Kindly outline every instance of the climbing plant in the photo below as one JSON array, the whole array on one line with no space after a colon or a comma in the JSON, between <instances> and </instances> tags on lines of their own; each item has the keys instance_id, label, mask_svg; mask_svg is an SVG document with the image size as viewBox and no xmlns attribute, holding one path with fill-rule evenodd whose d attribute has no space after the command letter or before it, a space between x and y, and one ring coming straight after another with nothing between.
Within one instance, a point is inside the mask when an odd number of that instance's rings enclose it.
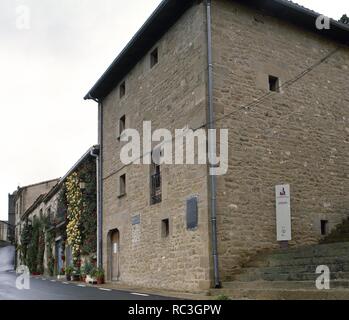
<instances>
[{"instance_id":1,"label":"climbing plant","mask_svg":"<svg viewBox=\"0 0 349 320\"><path fill-rule=\"evenodd\" d=\"M27 218L26 220L23 229L21 233L21 245L19 246L22 264L27 265L28 263L28 258L27 256L28 252L28 248L31 242L32 236L32 227L31 223Z\"/></svg>"},{"instance_id":2,"label":"climbing plant","mask_svg":"<svg viewBox=\"0 0 349 320\"><path fill-rule=\"evenodd\" d=\"M84 205L82 197L82 192L80 188L80 180L78 174L75 172L69 176L65 184L66 188L66 196L68 207L68 222L66 230L67 234L67 242L71 248L72 252L73 261L75 265L78 263L80 255L81 245L82 240L80 228L81 216L84 209Z\"/></svg>"},{"instance_id":3,"label":"climbing plant","mask_svg":"<svg viewBox=\"0 0 349 320\"><path fill-rule=\"evenodd\" d=\"M95 160L91 159L90 161L86 162L84 166L81 167L78 173L81 181L83 181L85 185L82 195L84 205L84 209L82 213L81 222L81 232L82 236L81 253L83 255L92 255L96 253L97 247L96 226L97 218L96 183L96 173Z\"/></svg>"},{"instance_id":4,"label":"climbing plant","mask_svg":"<svg viewBox=\"0 0 349 320\"><path fill-rule=\"evenodd\" d=\"M44 272L44 259L45 239L45 235L44 233L45 223L42 217L38 218L34 218L32 223L31 232L31 237L27 247L27 252L26 257L27 255L26 263L31 273L40 273L40 274Z\"/></svg>"},{"instance_id":5,"label":"climbing plant","mask_svg":"<svg viewBox=\"0 0 349 320\"><path fill-rule=\"evenodd\" d=\"M66 203L68 214L67 219L68 221L66 235L67 233L67 244L71 247L74 264L79 265L79 260L81 255L86 256L92 256L96 254L97 247L96 226L97 217L96 190L96 172L95 159L91 158L78 168L67 180L63 188L62 196L59 201L63 206Z\"/></svg>"},{"instance_id":6,"label":"climbing plant","mask_svg":"<svg viewBox=\"0 0 349 320\"><path fill-rule=\"evenodd\" d=\"M54 233L52 230L46 232L46 241L47 259L47 264L48 272L50 276L53 276L55 272L55 260L53 251L54 239Z\"/></svg>"}]
</instances>

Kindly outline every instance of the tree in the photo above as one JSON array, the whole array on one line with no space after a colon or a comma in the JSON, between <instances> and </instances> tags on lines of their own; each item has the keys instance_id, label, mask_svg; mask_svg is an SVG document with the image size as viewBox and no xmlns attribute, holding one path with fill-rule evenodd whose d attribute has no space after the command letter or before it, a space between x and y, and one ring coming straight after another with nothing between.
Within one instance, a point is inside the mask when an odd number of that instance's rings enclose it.
<instances>
[{"instance_id":1,"label":"tree","mask_svg":"<svg viewBox=\"0 0 349 320\"><path fill-rule=\"evenodd\" d=\"M349 24L349 17L345 14L344 14L339 21L342 23L347 24Z\"/></svg>"}]
</instances>

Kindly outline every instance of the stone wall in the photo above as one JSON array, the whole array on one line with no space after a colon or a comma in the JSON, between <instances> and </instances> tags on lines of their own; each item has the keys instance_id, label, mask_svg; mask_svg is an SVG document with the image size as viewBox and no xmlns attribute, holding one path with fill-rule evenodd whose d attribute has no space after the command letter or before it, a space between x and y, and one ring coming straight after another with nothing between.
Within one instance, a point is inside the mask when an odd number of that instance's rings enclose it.
<instances>
[{"instance_id":1,"label":"stone wall","mask_svg":"<svg viewBox=\"0 0 349 320\"><path fill-rule=\"evenodd\" d=\"M8 224L2 221L0 221L0 241L8 241Z\"/></svg>"},{"instance_id":2,"label":"stone wall","mask_svg":"<svg viewBox=\"0 0 349 320\"><path fill-rule=\"evenodd\" d=\"M109 237L111 231L117 229L120 234L119 254L120 270L120 281L141 286L193 291L208 288L210 283L208 225L207 180L207 165L162 165L162 203L150 205L150 165L123 165L120 160L120 149L125 144L118 140L118 120L126 114L126 128L134 128L142 132L143 120L152 121L153 130L158 128L179 129L188 126L194 128L206 122L206 52L204 8L201 4L197 4L187 11L156 45L159 53L159 63L151 69L149 53L142 59L126 77L126 95L120 99L118 87L103 102L104 117L103 164L104 191L103 204L103 263L109 281L111 277L110 263L111 245ZM199 197L199 223L197 231L186 230L186 199L194 195ZM161 219L170 219L170 234L166 239L161 236ZM119 197L119 177L126 173L126 196ZM132 226L132 217L140 214L140 224Z\"/></svg>"},{"instance_id":3,"label":"stone wall","mask_svg":"<svg viewBox=\"0 0 349 320\"><path fill-rule=\"evenodd\" d=\"M277 247L275 212L275 184L291 184L292 238L291 245L303 245L317 242L320 238L320 220L328 220L330 230L349 214L349 173L348 166L349 144L349 72L349 50L344 48L288 89L283 89L254 107L242 108L269 91L268 75L279 77L282 84L320 60L336 47L337 43L288 23L262 14L230 1L214 1L212 6L213 14L214 80L214 100L217 117L231 114L217 124L221 128L229 128L229 174L218 178L218 237L221 275L226 280L252 255L258 251Z\"/></svg>"}]
</instances>

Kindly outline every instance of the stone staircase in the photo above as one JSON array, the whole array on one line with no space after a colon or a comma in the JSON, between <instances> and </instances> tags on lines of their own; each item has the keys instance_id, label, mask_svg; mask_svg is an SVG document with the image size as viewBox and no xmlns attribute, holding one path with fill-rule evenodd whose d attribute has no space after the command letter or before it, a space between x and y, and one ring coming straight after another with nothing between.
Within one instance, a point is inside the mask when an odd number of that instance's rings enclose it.
<instances>
[{"instance_id":1,"label":"stone staircase","mask_svg":"<svg viewBox=\"0 0 349 320\"><path fill-rule=\"evenodd\" d=\"M272 252L259 254L251 262L244 266L241 273L234 275L234 281L223 283L223 289L212 290L211 294L218 295L226 295L233 299L341 299L349 299L349 242L334 242L334 238L341 240L337 233L336 237L331 235L320 244L298 248L280 249ZM325 265L329 267L330 271L330 290L317 290L315 281L320 274L316 274L316 268L320 265Z\"/></svg>"}]
</instances>

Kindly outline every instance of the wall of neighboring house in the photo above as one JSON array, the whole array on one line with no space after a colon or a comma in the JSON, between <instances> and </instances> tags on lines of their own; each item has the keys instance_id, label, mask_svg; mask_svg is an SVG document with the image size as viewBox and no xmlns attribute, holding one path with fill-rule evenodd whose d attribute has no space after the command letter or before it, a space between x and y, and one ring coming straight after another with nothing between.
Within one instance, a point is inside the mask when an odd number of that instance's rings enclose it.
<instances>
[{"instance_id":1,"label":"wall of neighboring house","mask_svg":"<svg viewBox=\"0 0 349 320\"><path fill-rule=\"evenodd\" d=\"M59 193L61 189L57 189L57 192L50 197L49 198L45 198L39 203L35 209L22 219L22 230L26 219L27 219L33 222L35 218L39 219L41 216L48 218L51 225L58 222L57 217L57 213ZM44 255L44 267L45 273L48 273L48 254L47 250L48 248L46 245ZM51 251L55 258L55 261L57 261L57 253L56 251L55 240L52 245ZM58 239L62 235L58 234L53 229L54 236L54 240Z\"/></svg>"},{"instance_id":2,"label":"wall of neighboring house","mask_svg":"<svg viewBox=\"0 0 349 320\"><path fill-rule=\"evenodd\" d=\"M21 233L23 229L25 221L22 218L23 214L34 204L35 200L37 200L39 196L48 192L58 183L58 179L36 184L25 187L20 188L16 191L15 210L15 237L17 245L21 245ZM18 264L20 261L20 255L18 249L16 253L17 257L16 257Z\"/></svg>"},{"instance_id":3,"label":"wall of neighboring house","mask_svg":"<svg viewBox=\"0 0 349 320\"><path fill-rule=\"evenodd\" d=\"M292 245L302 245L316 243L320 238L320 220L326 220L330 229L348 215L349 201L349 175L348 171L349 139L349 90L349 49L344 48L288 89L282 89L255 107L241 108L269 91L269 75L279 78L281 85L321 59L338 46L335 42L278 19L267 16L230 1L213 1L214 89L214 100L217 117L230 114L217 124L219 128L229 128L229 170L227 175L218 178L218 236L220 263L222 278L226 280L245 262L258 251L278 247L276 238L275 197L275 184L291 184Z\"/></svg>"},{"instance_id":4,"label":"wall of neighboring house","mask_svg":"<svg viewBox=\"0 0 349 320\"><path fill-rule=\"evenodd\" d=\"M151 206L150 199L151 188L150 174L151 170L149 165L137 165L123 166L119 156L123 143L118 140L118 123L121 116L126 115L126 128L136 128L142 134L143 121L152 121L153 131L158 128L164 128L172 130L186 127L195 128L206 123L206 48L204 8L201 3L190 8L163 37L157 44L159 61L152 69L150 65L150 51L125 78L126 84L126 94L121 100L119 86L103 101L104 118L103 163L104 190L103 206L103 265L107 272L107 279L111 279L112 268L111 255L112 247L110 237L113 230L117 229L120 235L119 250L119 279L130 284L152 287L194 291L210 287L210 259L208 234L207 165L162 165L160 170L162 182L162 201ZM186 200L192 196L198 196L199 221L197 230L193 231L188 230L186 224ZM120 177L126 173L126 195L120 196ZM162 229L164 219L169 219L169 235L163 238ZM139 215L140 223L131 224Z\"/></svg>"},{"instance_id":5,"label":"wall of neighboring house","mask_svg":"<svg viewBox=\"0 0 349 320\"><path fill-rule=\"evenodd\" d=\"M8 224L2 221L0 221L0 241L8 241Z\"/></svg>"}]
</instances>

